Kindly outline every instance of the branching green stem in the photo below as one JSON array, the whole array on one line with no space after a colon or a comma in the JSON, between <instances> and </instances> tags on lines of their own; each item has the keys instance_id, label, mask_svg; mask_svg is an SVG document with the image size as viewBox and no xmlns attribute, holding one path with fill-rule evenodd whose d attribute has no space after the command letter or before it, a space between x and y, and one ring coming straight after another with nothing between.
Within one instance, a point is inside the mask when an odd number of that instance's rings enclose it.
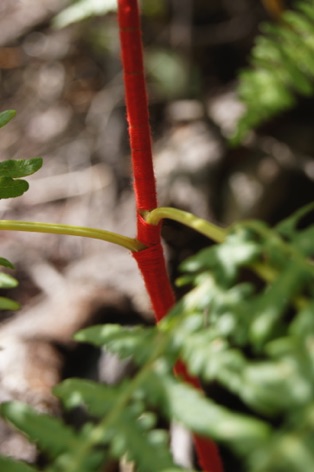
<instances>
[{"instance_id":1,"label":"branching green stem","mask_svg":"<svg viewBox=\"0 0 314 472\"><path fill-rule=\"evenodd\" d=\"M7 230L27 232L46 233L54 234L78 236L101 240L113 243L135 252L144 248L144 245L136 239L128 237L112 232L100 229L60 224L33 222L9 220L0 220L0 230Z\"/></svg>"},{"instance_id":2,"label":"branching green stem","mask_svg":"<svg viewBox=\"0 0 314 472\"><path fill-rule=\"evenodd\" d=\"M193 229L209 238L217 243L222 243L225 239L228 231L215 225L188 212L169 207L159 207L149 212L145 212L143 216L148 224L156 225L163 219L167 218L178 222ZM270 266L256 262L250 265L251 269L265 281L269 283L273 282L278 275L278 271ZM306 300L301 297L295 297L294 302L295 306L299 309L306 306L307 304ZM269 238L271 233L268 234Z\"/></svg>"},{"instance_id":3,"label":"branching green stem","mask_svg":"<svg viewBox=\"0 0 314 472\"><path fill-rule=\"evenodd\" d=\"M210 239L218 243L223 242L226 236L226 230L211 223L188 212L168 207L160 207L148 212L145 212L143 215L148 224L157 225L161 220L167 218L179 222L186 226L191 228L200 233L204 235Z\"/></svg>"},{"instance_id":4,"label":"branching green stem","mask_svg":"<svg viewBox=\"0 0 314 472\"><path fill-rule=\"evenodd\" d=\"M100 421L98 425L93 428L82 447L77 451L74 457L74 461L67 463L66 472L75 472L79 467L82 462L88 455L92 449L98 446L102 442L106 432L114 425L122 411L126 409L128 404L131 400L136 390L140 388L141 384L145 384L147 375L149 375L154 367L155 363L165 350L165 342L167 342L167 338L163 337L161 332L156 347L150 358L145 363L145 364L138 372L120 394L114 406L108 415L107 415ZM49 468L47 472L53 472L57 469L53 468ZM63 470L62 465L60 470Z\"/></svg>"}]
</instances>

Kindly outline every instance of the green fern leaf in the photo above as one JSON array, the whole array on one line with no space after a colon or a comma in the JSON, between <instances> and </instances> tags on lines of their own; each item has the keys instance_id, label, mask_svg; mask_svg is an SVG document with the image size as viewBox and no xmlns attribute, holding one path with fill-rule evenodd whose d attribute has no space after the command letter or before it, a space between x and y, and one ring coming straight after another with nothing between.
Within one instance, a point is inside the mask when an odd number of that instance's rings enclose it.
<instances>
[{"instance_id":1,"label":"green fern leaf","mask_svg":"<svg viewBox=\"0 0 314 472\"><path fill-rule=\"evenodd\" d=\"M255 445L262 441L265 441L269 434L269 429L266 424L261 421L233 413L209 400L191 386L182 383L162 373L157 377L155 372L150 378L148 384L150 387L150 399L154 396L167 416L175 419L183 424L189 429L200 435L210 437L217 440L231 442L236 449L238 443L245 441L249 441L251 446Z\"/></svg>"},{"instance_id":2,"label":"green fern leaf","mask_svg":"<svg viewBox=\"0 0 314 472\"><path fill-rule=\"evenodd\" d=\"M106 462L106 451L100 449L96 450L86 449L86 444L88 444L88 438L85 438L85 442L83 439L65 453L60 456L51 464L45 469L45 472L98 472L102 471L102 467ZM90 434L92 434L94 430L90 430Z\"/></svg>"},{"instance_id":3,"label":"green fern leaf","mask_svg":"<svg viewBox=\"0 0 314 472\"><path fill-rule=\"evenodd\" d=\"M201 251L194 257L186 260L181 266L181 270L188 272L196 272L202 270L214 270L216 276L229 283L236 277L239 267L247 263L253 262L260 254L261 250L259 242L252 239L249 231L235 227L234 231L230 232L224 244L215 246L209 249L205 249Z\"/></svg>"},{"instance_id":4,"label":"green fern leaf","mask_svg":"<svg viewBox=\"0 0 314 472\"><path fill-rule=\"evenodd\" d=\"M6 267L7 268L14 269L15 267L11 262L6 259L2 257L0 257L0 266Z\"/></svg>"},{"instance_id":5,"label":"green fern leaf","mask_svg":"<svg viewBox=\"0 0 314 472\"><path fill-rule=\"evenodd\" d=\"M0 113L0 128L3 127L16 116L16 111L14 110L7 110Z\"/></svg>"},{"instance_id":6,"label":"green fern leaf","mask_svg":"<svg viewBox=\"0 0 314 472\"><path fill-rule=\"evenodd\" d=\"M228 423L228 414L235 414L227 410L215 411L216 405L212 414L211 431L206 430L206 423L210 422L210 408L201 412L199 402L193 399L194 391L180 394L181 386L173 385L177 390L173 403L166 398L158 404L169 405L169 411L193 430L193 410L188 404L195 406L195 418L201 418L201 424L194 425L199 434L207 434L219 441L225 442L244 457L249 472L260 472L278 470L301 471L304 466L301 459L303 454L309 471L314 467L314 456L311 445L314 432L313 423L310 419L313 404L314 360L313 340L314 336L313 305L314 265L306 258L313 255L313 226L302 228L309 218L314 205L309 205L271 230L265 225L253 222L235 225L220 248L211 248L186 262L183 267L189 271L189 282L195 285L159 325L159 330L169 336L178 356L184 361L190 373L208 382L213 382L251 410L250 419L257 419L262 415L281 422L275 429L270 422L264 438L247 447L245 432L249 433L245 423L239 429L238 442L233 442L234 438L225 432L221 433L220 426ZM237 244L230 246L230 238L239 238L239 255L230 253L229 261L232 268L225 268L226 259L218 254L227 254L231 246L237 253ZM162 381L149 381L157 395L159 385L166 391L164 373ZM243 283L238 281L241 274L246 274L255 273L252 281ZM245 244L249 247L258 247L258 252L252 251L252 257L246 257ZM254 288L256 276L261 277L265 281ZM204 404L212 406L210 401L203 398ZM242 420L247 419L247 415L239 414ZM180 397L189 403L180 404Z\"/></svg>"},{"instance_id":7,"label":"green fern leaf","mask_svg":"<svg viewBox=\"0 0 314 472\"><path fill-rule=\"evenodd\" d=\"M6 457L0 456L0 470L4 472L36 472L36 469L22 462L19 462L12 459Z\"/></svg>"},{"instance_id":8,"label":"green fern leaf","mask_svg":"<svg viewBox=\"0 0 314 472\"><path fill-rule=\"evenodd\" d=\"M75 335L75 339L78 341L90 343L99 347L105 346L107 350L118 355L121 358L131 357L136 362L142 364L150 357L153 345L152 340L155 335L154 330L148 328L134 327L126 329L116 324L108 324L101 326L94 326L81 331Z\"/></svg>"},{"instance_id":9,"label":"green fern leaf","mask_svg":"<svg viewBox=\"0 0 314 472\"><path fill-rule=\"evenodd\" d=\"M42 166L43 162L42 158L36 157L36 158L17 160L7 160L0 163L0 177L18 178L25 177L31 175L39 170Z\"/></svg>"},{"instance_id":10,"label":"green fern leaf","mask_svg":"<svg viewBox=\"0 0 314 472\"><path fill-rule=\"evenodd\" d=\"M293 298L300 293L304 285L304 267L299 267L294 261L284 270L279 278L270 285L263 295L257 298L255 303L251 303L250 309L256 314L252 323L250 331L250 335L254 344L258 347L261 343L263 344L268 340L278 336L278 330L280 330L279 323L281 324L282 318L291 301L291 297Z\"/></svg>"},{"instance_id":11,"label":"green fern leaf","mask_svg":"<svg viewBox=\"0 0 314 472\"><path fill-rule=\"evenodd\" d=\"M25 434L42 449L52 456L55 456L70 449L77 441L77 437L73 431L68 427L67 427L58 419L44 414L40 414L28 406L18 402L8 402L0 405L0 412L2 416Z\"/></svg>"},{"instance_id":12,"label":"green fern leaf","mask_svg":"<svg viewBox=\"0 0 314 472\"><path fill-rule=\"evenodd\" d=\"M31 158L33 159L17 160L7 160L3 162L0 162L0 199L7 198L12 198L20 196L28 190L29 184L24 180L20 179L20 177L25 177L30 175L34 173L39 170L42 165L42 158Z\"/></svg>"},{"instance_id":13,"label":"green fern leaf","mask_svg":"<svg viewBox=\"0 0 314 472\"><path fill-rule=\"evenodd\" d=\"M174 466L168 447L168 436L165 431L157 430L147 431L129 408L123 415L120 415L114 429L114 434L111 446L113 456L120 457L126 454L129 459L135 461L138 472L159 472Z\"/></svg>"},{"instance_id":14,"label":"green fern leaf","mask_svg":"<svg viewBox=\"0 0 314 472\"><path fill-rule=\"evenodd\" d=\"M145 417L144 412L145 407L143 403L130 395L130 403L122 410L114 415L114 421L110 415L128 391L128 383L123 383L117 387L103 386L90 381L75 379L70 379L55 388L55 392L69 408L85 404L89 413L95 416L104 418L102 423L95 426L95 431L90 430L90 435L97 437L103 445L108 444L113 457L120 457L126 454L129 459L135 461L139 471L160 471L174 466L167 445L167 437L164 432L152 429L155 421L142 421L141 416ZM108 414L108 421L105 420Z\"/></svg>"},{"instance_id":15,"label":"green fern leaf","mask_svg":"<svg viewBox=\"0 0 314 472\"><path fill-rule=\"evenodd\" d=\"M231 141L235 144L239 143L250 130L279 113L294 106L298 95L309 96L314 94L314 34L312 22L313 20L314 4L312 0L308 1L303 1L296 3L295 12L287 11L282 14L281 22L275 25L271 24L266 24L261 27L262 34L257 37L255 46L252 51L250 68L240 74L239 79L238 94L246 109L238 123L237 130Z\"/></svg>"},{"instance_id":16,"label":"green fern leaf","mask_svg":"<svg viewBox=\"0 0 314 472\"><path fill-rule=\"evenodd\" d=\"M13 288L17 286L18 284L17 280L8 274L2 273L0 273L0 288L4 289L7 288Z\"/></svg>"},{"instance_id":17,"label":"green fern leaf","mask_svg":"<svg viewBox=\"0 0 314 472\"><path fill-rule=\"evenodd\" d=\"M54 388L54 392L62 401L67 408L70 409L84 404L92 415L99 416L103 416L111 410L116 400L119 393L119 388L105 386L91 381L72 378L64 381Z\"/></svg>"},{"instance_id":18,"label":"green fern leaf","mask_svg":"<svg viewBox=\"0 0 314 472\"><path fill-rule=\"evenodd\" d=\"M16 279L9 275L5 273L0 272L0 288L4 289L9 288L13 288L17 286L18 285L18 281ZM6 297L0 297L0 310L9 310L14 311L18 309L19 309L20 305L16 302L11 300ZM6 267L7 268L14 269L14 265L11 262L4 258L0 258L0 266Z\"/></svg>"},{"instance_id":19,"label":"green fern leaf","mask_svg":"<svg viewBox=\"0 0 314 472\"><path fill-rule=\"evenodd\" d=\"M17 197L22 195L28 190L29 186L29 185L25 180L17 179L16 180L9 177L0 177L0 199L11 198Z\"/></svg>"},{"instance_id":20,"label":"green fern leaf","mask_svg":"<svg viewBox=\"0 0 314 472\"><path fill-rule=\"evenodd\" d=\"M314 225L307 227L303 229L298 228L301 220L305 218L310 219L312 213L314 213L314 203L312 203L299 210L293 215L283 221L277 225L276 229L281 236L293 243L295 249L296 249L304 256L309 258L314 256Z\"/></svg>"},{"instance_id":21,"label":"green fern leaf","mask_svg":"<svg viewBox=\"0 0 314 472\"><path fill-rule=\"evenodd\" d=\"M5 297L0 297L0 310L6 310L15 311L19 309L20 307L19 303Z\"/></svg>"}]
</instances>

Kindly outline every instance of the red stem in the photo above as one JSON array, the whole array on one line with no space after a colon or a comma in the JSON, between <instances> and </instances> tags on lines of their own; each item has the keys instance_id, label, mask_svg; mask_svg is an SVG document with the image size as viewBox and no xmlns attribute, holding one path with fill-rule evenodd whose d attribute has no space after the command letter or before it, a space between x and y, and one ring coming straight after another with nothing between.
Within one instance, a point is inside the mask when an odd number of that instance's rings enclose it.
<instances>
[{"instance_id":1,"label":"red stem","mask_svg":"<svg viewBox=\"0 0 314 472\"><path fill-rule=\"evenodd\" d=\"M143 62L143 51L141 35L140 18L137 0L118 0L118 15L120 31L121 52L123 66L127 113L132 161L137 214L137 239L146 245L146 249L133 253L143 277L147 291L150 297L157 321L164 317L175 302L175 297L168 277L165 260L161 244L160 227L148 224L142 217L142 211L151 210L157 207L156 189L153 165L151 138L151 132L149 122L148 105ZM210 439L193 436L199 461L202 468L205 472L223 472L222 464L216 446ZM182 363L177 363L175 371L189 383L199 389L201 388L200 383L189 375Z\"/></svg>"},{"instance_id":2,"label":"red stem","mask_svg":"<svg viewBox=\"0 0 314 472\"><path fill-rule=\"evenodd\" d=\"M138 211L156 208L157 204L155 180L152 158L151 133L149 121L147 95L145 78L144 74L143 57L139 12L136 0L118 0L118 8L121 48L126 96L127 117L129 126L130 146L131 146L136 204Z\"/></svg>"}]
</instances>

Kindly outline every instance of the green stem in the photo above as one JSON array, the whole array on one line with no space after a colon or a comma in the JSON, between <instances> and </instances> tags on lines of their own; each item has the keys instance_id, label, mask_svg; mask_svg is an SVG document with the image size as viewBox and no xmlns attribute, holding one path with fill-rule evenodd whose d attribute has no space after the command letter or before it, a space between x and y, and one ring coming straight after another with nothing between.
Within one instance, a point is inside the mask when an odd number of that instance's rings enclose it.
<instances>
[{"instance_id":1,"label":"green stem","mask_svg":"<svg viewBox=\"0 0 314 472\"><path fill-rule=\"evenodd\" d=\"M8 220L0 220L0 230L5 230L29 232L44 233L78 236L101 240L113 243L128 249L133 252L136 252L144 249L144 245L136 239L124 236L119 234L104 230L93 228L74 226L63 224L59 224L35 222Z\"/></svg>"},{"instance_id":2,"label":"green stem","mask_svg":"<svg viewBox=\"0 0 314 472\"><path fill-rule=\"evenodd\" d=\"M66 472L76 472L84 461L91 451L102 443L105 436L106 431L110 431L110 428L114 427L117 421L132 400L132 398L137 389L138 389L147 382L146 377L151 374L151 373L155 363L165 351L165 342L167 342L167 337L164 337L160 332L156 348L149 358L137 373L124 388L119 390L116 401L113 407L107 415L103 417L101 421L96 425L94 427L84 442L78 450L76 445L73 446L77 449L71 458L71 450L69 455L70 460L66 463ZM62 465L63 459L63 455L60 456L60 462L57 458L56 465L56 469L52 468L51 471L59 469L58 465L61 471L65 470L64 466Z\"/></svg>"},{"instance_id":3,"label":"green stem","mask_svg":"<svg viewBox=\"0 0 314 472\"><path fill-rule=\"evenodd\" d=\"M147 222L152 225L157 225L161 220L165 218L173 220L183 224L206 236L207 237L216 242L219 243L223 242L226 236L227 231L211 223L188 212L168 207L160 207L148 212L144 212L144 217Z\"/></svg>"},{"instance_id":4,"label":"green stem","mask_svg":"<svg viewBox=\"0 0 314 472\"><path fill-rule=\"evenodd\" d=\"M227 231L213 224L190 213L170 207L160 207L148 212L144 212L143 216L149 224L156 225L164 218L170 219L176 221L185 225L204 235L217 243L221 243L226 239ZM250 265L250 268L267 283L270 283L274 281L278 275L278 271L270 266L265 264L256 262ZM299 296L294 299L295 306L299 309L304 308L308 304L304 297Z\"/></svg>"}]
</instances>

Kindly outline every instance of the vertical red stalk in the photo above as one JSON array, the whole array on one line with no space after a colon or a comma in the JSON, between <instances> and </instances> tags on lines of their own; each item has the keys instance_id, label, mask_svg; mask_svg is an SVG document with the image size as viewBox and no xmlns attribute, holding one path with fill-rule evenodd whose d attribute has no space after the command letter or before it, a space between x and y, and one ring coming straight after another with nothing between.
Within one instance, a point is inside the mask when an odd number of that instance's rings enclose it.
<instances>
[{"instance_id":1,"label":"vertical red stalk","mask_svg":"<svg viewBox=\"0 0 314 472\"><path fill-rule=\"evenodd\" d=\"M118 15L120 31L120 37L126 99L127 115L129 130L137 214L137 238L147 247L139 252L133 253L143 277L155 314L157 321L163 318L176 301L168 276L160 238L160 226L149 225L141 216L143 211L153 209L157 207L156 189L153 164L146 86L144 71L139 9L137 0L118 0ZM217 448L211 440L195 436L194 440L200 464L205 472L222 472L223 470ZM178 362L175 371L196 388L201 388L198 380L190 377L183 364Z\"/></svg>"},{"instance_id":2,"label":"vertical red stalk","mask_svg":"<svg viewBox=\"0 0 314 472\"><path fill-rule=\"evenodd\" d=\"M132 0L128 1L118 0L119 7L118 12L119 18L121 49L126 97L127 116L128 120L134 179L134 186L137 211L154 209L157 205L155 181L152 159L151 134L149 120L146 87L144 72L142 45L139 14L137 1Z\"/></svg>"},{"instance_id":3,"label":"vertical red stalk","mask_svg":"<svg viewBox=\"0 0 314 472\"><path fill-rule=\"evenodd\" d=\"M134 254L144 279L157 319L160 320L169 310L174 303L175 299L168 277L162 249L160 242L160 227L147 224L141 215L142 211L157 208L156 189L152 155L151 136L149 121L147 96L143 62L143 52L138 4L136 0L118 0L118 15L120 31L121 50L125 88L128 125L129 131L137 214L137 238L148 248Z\"/></svg>"}]
</instances>

